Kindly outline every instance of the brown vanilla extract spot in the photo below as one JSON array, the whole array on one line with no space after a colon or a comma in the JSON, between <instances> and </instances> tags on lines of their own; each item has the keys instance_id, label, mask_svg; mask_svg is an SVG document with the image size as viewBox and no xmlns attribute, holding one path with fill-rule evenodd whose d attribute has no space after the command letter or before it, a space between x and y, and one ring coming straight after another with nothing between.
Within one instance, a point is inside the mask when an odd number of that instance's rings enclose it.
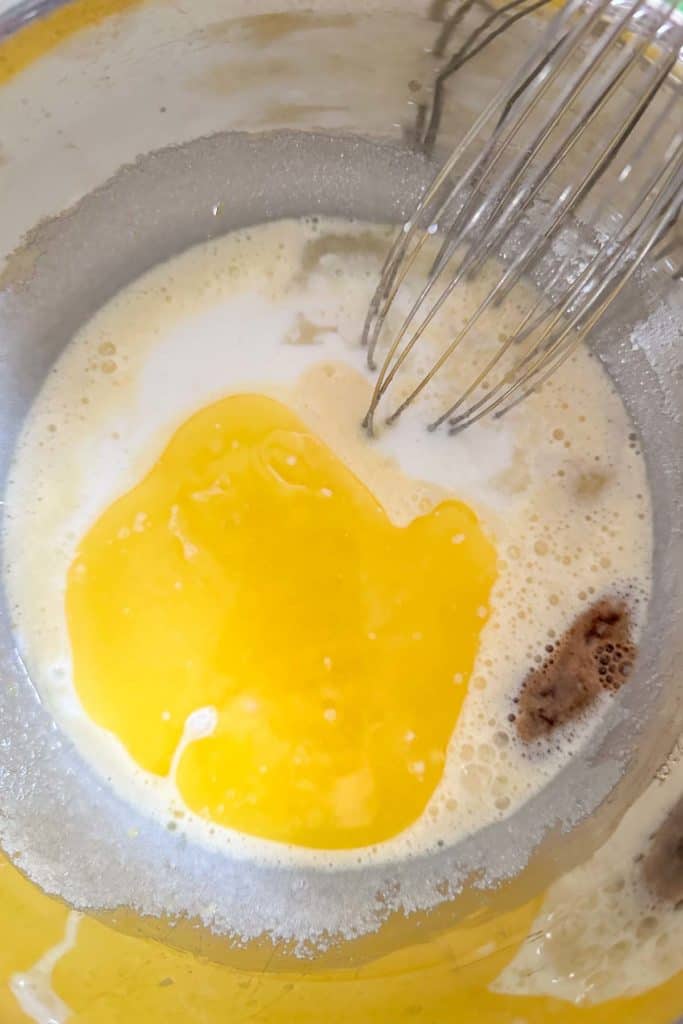
<instances>
[{"instance_id":1,"label":"brown vanilla extract spot","mask_svg":"<svg viewBox=\"0 0 683 1024\"><path fill-rule=\"evenodd\" d=\"M677 905L683 903L683 798L682 796L652 838L649 850L643 862L643 871L648 886L657 897Z\"/></svg>"},{"instance_id":2,"label":"brown vanilla extract spot","mask_svg":"<svg viewBox=\"0 0 683 1024\"><path fill-rule=\"evenodd\" d=\"M528 742L546 737L558 727L574 719L587 709L603 690L616 691L626 680L636 654L636 647L630 638L630 613L626 604L619 599L603 598L577 617L573 624L557 642L545 648L549 655L541 666L530 671L523 683L517 700L516 728L521 739Z\"/></svg>"}]
</instances>

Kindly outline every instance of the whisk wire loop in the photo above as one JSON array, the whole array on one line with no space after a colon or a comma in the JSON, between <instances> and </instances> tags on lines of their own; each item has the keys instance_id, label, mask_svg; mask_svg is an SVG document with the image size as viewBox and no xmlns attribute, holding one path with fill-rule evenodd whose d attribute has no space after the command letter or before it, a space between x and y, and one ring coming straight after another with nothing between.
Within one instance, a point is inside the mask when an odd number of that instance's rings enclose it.
<instances>
[{"instance_id":1,"label":"whisk wire loop","mask_svg":"<svg viewBox=\"0 0 683 1024\"><path fill-rule=\"evenodd\" d=\"M392 245L370 304L363 333L369 367L374 368L383 331L397 316L401 292L415 279L425 276L387 345L364 424L372 431L377 409L413 361L436 319L447 314L457 289L469 288L496 258L498 270L473 311L440 349L408 377L400 399L385 417L392 423L474 339L488 311L505 304L526 279L544 284L537 298L515 311L514 326L443 411L429 424L432 430L447 421L452 432L460 431L488 414L502 415L547 381L593 329L641 264L655 253L680 212L683 199L683 135L665 138L673 110L682 107L682 86L677 70L683 39L683 25L672 7L651 8L647 0L632 0L615 13L609 0L598 0L588 5L570 0L553 19L536 48L529 53L507 88L494 97L447 159ZM593 247L562 256L561 250L586 227ZM635 199L614 213L628 176L636 183ZM514 0L505 7L509 17L526 9ZM490 18L467 45L471 48L493 22ZM651 159L665 145L660 163Z\"/></svg>"}]
</instances>

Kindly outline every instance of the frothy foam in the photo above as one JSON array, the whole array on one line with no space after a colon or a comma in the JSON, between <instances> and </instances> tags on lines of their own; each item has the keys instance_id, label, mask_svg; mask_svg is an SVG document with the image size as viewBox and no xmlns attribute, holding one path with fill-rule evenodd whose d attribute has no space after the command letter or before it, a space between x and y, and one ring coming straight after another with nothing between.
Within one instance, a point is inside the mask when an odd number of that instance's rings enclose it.
<instances>
[{"instance_id":1,"label":"frothy foam","mask_svg":"<svg viewBox=\"0 0 683 1024\"><path fill-rule=\"evenodd\" d=\"M41 693L87 757L129 799L166 822L208 842L256 858L331 864L398 858L451 841L510 813L549 781L590 731L597 714L565 730L543 757L531 757L511 725L512 701L530 667L542 663L546 646L561 636L578 614L605 593L648 596L651 557L650 509L644 463L623 407L598 363L580 348L544 388L500 421L482 421L456 437L424 431L427 414L449 405L463 366L450 365L425 400L371 444L359 428L372 386L357 339L389 230L372 226L313 221L269 223L201 246L153 270L120 294L83 327L49 375L23 430L6 495L6 582L20 650ZM329 854L255 840L214 826L181 806L173 781L144 774L115 739L87 718L73 689L64 608L65 577L79 540L98 515L151 467L173 431L195 410L231 392L258 391L284 401L372 489L395 523L405 523L450 493L473 506L498 548L499 571L467 698L451 741L443 777L421 818L401 834L377 847ZM433 325L433 344L445 343L448 324L463 322L478 302L486 279L469 292L454 295L445 323ZM491 342L509 329L499 310L488 310L477 327L482 361L491 353ZM636 638L643 616L645 600L631 604ZM414 296L405 294L396 315L406 312Z\"/></svg>"}]
</instances>

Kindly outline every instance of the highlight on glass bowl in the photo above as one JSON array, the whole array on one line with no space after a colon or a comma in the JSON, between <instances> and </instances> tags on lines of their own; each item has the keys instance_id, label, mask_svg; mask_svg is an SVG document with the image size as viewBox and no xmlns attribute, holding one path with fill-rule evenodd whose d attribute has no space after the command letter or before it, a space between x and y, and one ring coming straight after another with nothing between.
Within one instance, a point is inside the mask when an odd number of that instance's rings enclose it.
<instances>
[{"instance_id":1,"label":"highlight on glass bowl","mask_svg":"<svg viewBox=\"0 0 683 1024\"><path fill-rule=\"evenodd\" d=\"M0 598L0 1019L3 1024L225 1023L290 1024L675 1024L683 1015L683 281L683 17L674 5L636 0L419 0L192 0L29 0L0 4Z\"/></svg>"}]
</instances>

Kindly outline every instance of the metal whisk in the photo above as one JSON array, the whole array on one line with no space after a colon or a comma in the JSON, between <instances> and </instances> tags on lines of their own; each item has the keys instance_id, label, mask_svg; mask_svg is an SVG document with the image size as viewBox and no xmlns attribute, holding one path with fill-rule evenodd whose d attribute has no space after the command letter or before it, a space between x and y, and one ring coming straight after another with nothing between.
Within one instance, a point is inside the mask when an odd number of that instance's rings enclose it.
<instances>
[{"instance_id":1,"label":"metal whisk","mask_svg":"<svg viewBox=\"0 0 683 1024\"><path fill-rule=\"evenodd\" d=\"M653 258L683 206L683 94L680 55L683 39L683 17L667 4L654 7L645 0L630 0L618 7L610 0L569 0L548 25L537 47L529 54L512 82L488 105L447 160L390 249L363 328L369 366L375 370L384 325L401 289L412 285L430 245L439 245L407 316L388 343L365 422L371 432L379 405L387 402L386 421L394 421L453 359L458 359L459 392L430 425L430 430L447 421L453 433L490 414L501 416L545 382L585 339L641 264ZM447 301L457 289L467 288L494 256L501 270L477 307L416 381L406 375L398 401L387 401L432 321L448 313ZM513 312L515 325L486 362L468 376L467 348L485 311L502 305ZM538 298L520 309L519 296L524 279L536 282ZM629 202L621 200L628 179Z\"/></svg>"}]
</instances>

